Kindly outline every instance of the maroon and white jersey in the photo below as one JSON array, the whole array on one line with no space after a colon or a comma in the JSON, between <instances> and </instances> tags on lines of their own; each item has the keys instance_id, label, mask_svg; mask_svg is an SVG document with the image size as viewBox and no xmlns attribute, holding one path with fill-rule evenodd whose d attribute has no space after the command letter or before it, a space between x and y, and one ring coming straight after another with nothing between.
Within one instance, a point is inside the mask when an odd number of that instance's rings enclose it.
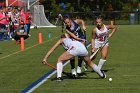
<instances>
[{"instance_id":1,"label":"maroon and white jersey","mask_svg":"<svg viewBox=\"0 0 140 93\"><path fill-rule=\"evenodd\" d=\"M102 31L97 28L96 29L96 34L95 39L99 41L99 42L103 42L107 40L108 36L108 30L104 24L104 30L102 30Z\"/></svg>"},{"instance_id":2,"label":"maroon and white jersey","mask_svg":"<svg viewBox=\"0 0 140 93\"><path fill-rule=\"evenodd\" d=\"M108 30L104 24L104 30L102 30L102 31L97 28L96 29L95 43L95 48L97 48L102 47L105 43L106 42L107 42L106 45L110 44L108 42Z\"/></svg>"}]
</instances>

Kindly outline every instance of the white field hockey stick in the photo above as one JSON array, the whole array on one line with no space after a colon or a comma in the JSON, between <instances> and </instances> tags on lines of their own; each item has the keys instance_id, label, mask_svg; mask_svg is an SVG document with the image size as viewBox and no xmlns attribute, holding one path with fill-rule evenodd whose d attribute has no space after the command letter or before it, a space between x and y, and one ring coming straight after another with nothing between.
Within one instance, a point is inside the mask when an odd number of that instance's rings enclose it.
<instances>
[{"instance_id":1,"label":"white field hockey stick","mask_svg":"<svg viewBox=\"0 0 140 93\"><path fill-rule=\"evenodd\" d=\"M91 60L97 53L100 49L99 47L90 57ZM84 61L83 66L84 70L87 71L87 65Z\"/></svg>"},{"instance_id":2,"label":"white field hockey stick","mask_svg":"<svg viewBox=\"0 0 140 93\"><path fill-rule=\"evenodd\" d=\"M106 39L106 40L102 47L100 47L90 56L90 60L91 59L97 54L99 50L105 46L108 41L108 39Z\"/></svg>"},{"instance_id":3,"label":"white field hockey stick","mask_svg":"<svg viewBox=\"0 0 140 93\"><path fill-rule=\"evenodd\" d=\"M99 50L105 46L108 41L108 39L106 39L106 40L102 47L100 47L90 56L90 60L91 59L97 54ZM87 65L84 61L83 66L84 70L87 71Z\"/></svg>"},{"instance_id":4,"label":"white field hockey stick","mask_svg":"<svg viewBox=\"0 0 140 93\"><path fill-rule=\"evenodd\" d=\"M99 47L90 57L91 60L97 53L100 49Z\"/></svg>"}]
</instances>

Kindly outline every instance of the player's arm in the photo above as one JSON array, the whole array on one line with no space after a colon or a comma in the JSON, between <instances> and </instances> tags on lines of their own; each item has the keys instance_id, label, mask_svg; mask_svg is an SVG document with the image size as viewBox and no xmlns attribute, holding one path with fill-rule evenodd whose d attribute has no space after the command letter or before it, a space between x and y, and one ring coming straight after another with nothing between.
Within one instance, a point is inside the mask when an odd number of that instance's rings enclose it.
<instances>
[{"instance_id":1,"label":"player's arm","mask_svg":"<svg viewBox=\"0 0 140 93\"><path fill-rule=\"evenodd\" d=\"M45 64L45 61L46 63L48 58L54 50L62 43L62 39L61 39L59 40L58 40L56 44L48 51L45 57L46 58L44 58L42 63Z\"/></svg>"},{"instance_id":2,"label":"player's arm","mask_svg":"<svg viewBox=\"0 0 140 93\"><path fill-rule=\"evenodd\" d=\"M78 24L81 25L83 30L86 30L85 24L84 20L80 19L75 19L77 20L73 20Z\"/></svg>"},{"instance_id":3,"label":"player's arm","mask_svg":"<svg viewBox=\"0 0 140 93\"><path fill-rule=\"evenodd\" d=\"M111 38L115 33L117 29L118 28L114 25L107 25L107 27L106 25L107 29L111 29L112 31L109 35L108 39L109 38Z\"/></svg>"},{"instance_id":4,"label":"player's arm","mask_svg":"<svg viewBox=\"0 0 140 93\"><path fill-rule=\"evenodd\" d=\"M78 38L78 37L66 29L66 33L67 33L73 38L79 41L81 40L81 41L85 42L85 39Z\"/></svg>"},{"instance_id":5,"label":"player's arm","mask_svg":"<svg viewBox=\"0 0 140 93\"><path fill-rule=\"evenodd\" d=\"M92 38L91 42L92 48L92 52L96 51L95 50L95 38L96 28L94 28L92 32Z\"/></svg>"}]
</instances>

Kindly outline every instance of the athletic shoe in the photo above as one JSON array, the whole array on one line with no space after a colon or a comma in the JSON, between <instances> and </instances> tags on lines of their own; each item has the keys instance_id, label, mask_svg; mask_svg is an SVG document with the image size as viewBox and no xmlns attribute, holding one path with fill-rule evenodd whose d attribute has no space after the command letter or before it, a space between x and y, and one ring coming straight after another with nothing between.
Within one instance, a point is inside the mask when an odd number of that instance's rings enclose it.
<instances>
[{"instance_id":1,"label":"athletic shoe","mask_svg":"<svg viewBox=\"0 0 140 93\"><path fill-rule=\"evenodd\" d=\"M83 77L83 74L81 73L77 73L78 78L79 77Z\"/></svg>"},{"instance_id":2,"label":"athletic shoe","mask_svg":"<svg viewBox=\"0 0 140 93\"><path fill-rule=\"evenodd\" d=\"M28 34L29 38L31 35L32 34Z\"/></svg>"},{"instance_id":3,"label":"athletic shoe","mask_svg":"<svg viewBox=\"0 0 140 93\"><path fill-rule=\"evenodd\" d=\"M76 79L76 75L72 75L71 78L72 79Z\"/></svg>"},{"instance_id":4,"label":"athletic shoe","mask_svg":"<svg viewBox=\"0 0 140 93\"><path fill-rule=\"evenodd\" d=\"M103 75L101 78L105 79L106 77L106 75L104 71L101 71Z\"/></svg>"},{"instance_id":5,"label":"athletic shoe","mask_svg":"<svg viewBox=\"0 0 140 93\"><path fill-rule=\"evenodd\" d=\"M73 75L77 76L76 75L76 71L75 68L73 69L71 69L72 76Z\"/></svg>"},{"instance_id":6,"label":"athletic shoe","mask_svg":"<svg viewBox=\"0 0 140 93\"><path fill-rule=\"evenodd\" d=\"M63 81L62 77L59 77L55 80L58 81L60 81L58 82Z\"/></svg>"},{"instance_id":7,"label":"athletic shoe","mask_svg":"<svg viewBox=\"0 0 140 93\"><path fill-rule=\"evenodd\" d=\"M82 70L81 72L81 67L78 66L77 69L77 74L81 74Z\"/></svg>"},{"instance_id":8,"label":"athletic shoe","mask_svg":"<svg viewBox=\"0 0 140 93\"><path fill-rule=\"evenodd\" d=\"M83 63L83 67L86 72L88 70L88 66L84 61Z\"/></svg>"}]
</instances>

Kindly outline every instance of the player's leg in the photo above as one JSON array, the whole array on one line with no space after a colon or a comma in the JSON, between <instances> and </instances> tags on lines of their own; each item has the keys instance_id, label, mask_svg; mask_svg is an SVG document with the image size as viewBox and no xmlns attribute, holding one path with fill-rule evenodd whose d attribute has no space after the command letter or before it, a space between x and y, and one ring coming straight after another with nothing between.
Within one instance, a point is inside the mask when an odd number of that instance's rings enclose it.
<instances>
[{"instance_id":1,"label":"player's leg","mask_svg":"<svg viewBox=\"0 0 140 93\"><path fill-rule=\"evenodd\" d=\"M84 56L85 63L86 61L88 65L91 69L92 67L92 71L93 70L102 78L106 78L106 77L105 73L100 70L97 65L92 62L88 56Z\"/></svg>"},{"instance_id":2,"label":"player's leg","mask_svg":"<svg viewBox=\"0 0 140 93\"><path fill-rule=\"evenodd\" d=\"M81 75L81 71L82 73L81 69L83 60L83 57L79 56L78 57L78 61L77 74L80 75ZM83 36L79 37L82 39L86 39L84 34ZM86 48L86 42L81 41L79 41L85 45ZM84 68L86 68L85 66Z\"/></svg>"},{"instance_id":3,"label":"player's leg","mask_svg":"<svg viewBox=\"0 0 140 93\"><path fill-rule=\"evenodd\" d=\"M78 57L78 61L77 74L80 75L81 73L81 68L83 60L83 57L79 56Z\"/></svg>"},{"instance_id":4,"label":"player's leg","mask_svg":"<svg viewBox=\"0 0 140 93\"><path fill-rule=\"evenodd\" d=\"M70 53L66 51L67 52L65 52L58 58L57 65L57 76L58 80L62 81L60 80L62 80L62 75L63 67L63 63L61 62L63 62L70 59L74 57L74 56L70 54Z\"/></svg>"},{"instance_id":5,"label":"player's leg","mask_svg":"<svg viewBox=\"0 0 140 93\"><path fill-rule=\"evenodd\" d=\"M30 31L30 26L31 24L26 25L28 26L27 33L28 35Z\"/></svg>"},{"instance_id":6,"label":"player's leg","mask_svg":"<svg viewBox=\"0 0 140 93\"><path fill-rule=\"evenodd\" d=\"M75 65L75 57L74 57L70 59L71 71L72 76L75 78L76 74Z\"/></svg>"},{"instance_id":7,"label":"player's leg","mask_svg":"<svg viewBox=\"0 0 140 93\"><path fill-rule=\"evenodd\" d=\"M108 51L109 46L107 45L105 45L101 50L101 54L102 56L100 60L99 61L98 65L99 69L102 69L102 67L105 63L106 62L106 58Z\"/></svg>"},{"instance_id":8,"label":"player's leg","mask_svg":"<svg viewBox=\"0 0 140 93\"><path fill-rule=\"evenodd\" d=\"M24 24L24 29L27 34L28 28L27 24Z\"/></svg>"}]
</instances>

